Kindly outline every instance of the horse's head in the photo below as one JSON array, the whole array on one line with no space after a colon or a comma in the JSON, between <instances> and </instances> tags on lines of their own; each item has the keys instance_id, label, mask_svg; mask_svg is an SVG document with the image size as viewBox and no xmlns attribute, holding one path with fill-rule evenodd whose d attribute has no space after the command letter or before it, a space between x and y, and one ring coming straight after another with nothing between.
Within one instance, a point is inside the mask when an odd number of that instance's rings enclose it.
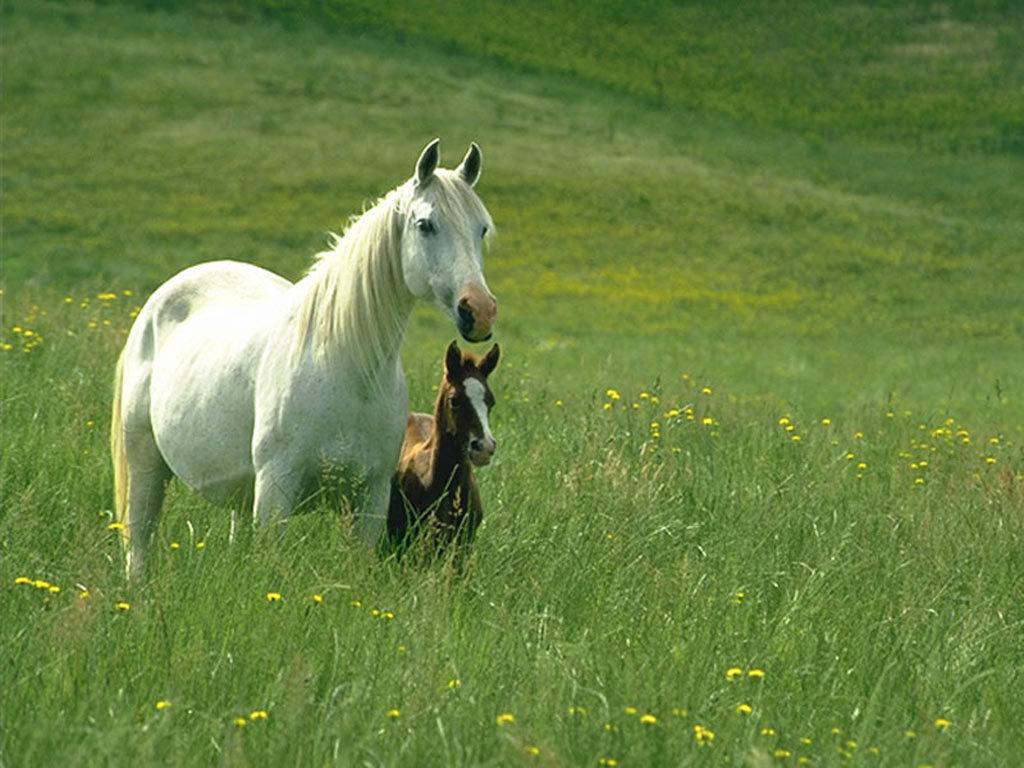
<instances>
[{"instance_id":1,"label":"horse's head","mask_svg":"<svg viewBox=\"0 0 1024 768\"><path fill-rule=\"evenodd\" d=\"M488 377L498 363L500 350L496 343L481 359L460 350L455 340L446 349L444 377L439 397L439 405L445 417L445 428L458 439L471 462L476 466L483 466L489 463L496 450L496 442L489 428L489 415L494 403L494 397L488 385Z\"/></svg>"},{"instance_id":2,"label":"horse's head","mask_svg":"<svg viewBox=\"0 0 1024 768\"><path fill-rule=\"evenodd\" d=\"M493 221L473 189L481 170L481 152L476 144L471 145L462 163L453 171L439 168L439 140L434 139L423 151L417 163L415 174L406 186L407 195L402 226L402 265L404 281L412 294L418 298L431 300L448 313L465 339L474 342L490 339L497 312L497 302L487 287L483 274L483 243L489 232L493 232Z\"/></svg>"}]
</instances>

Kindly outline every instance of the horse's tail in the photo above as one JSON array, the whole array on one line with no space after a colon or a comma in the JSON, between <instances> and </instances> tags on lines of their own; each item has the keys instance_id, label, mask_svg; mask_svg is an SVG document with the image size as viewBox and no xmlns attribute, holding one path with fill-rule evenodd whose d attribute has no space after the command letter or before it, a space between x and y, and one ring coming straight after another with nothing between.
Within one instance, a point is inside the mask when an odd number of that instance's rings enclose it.
<instances>
[{"instance_id":1,"label":"horse's tail","mask_svg":"<svg viewBox=\"0 0 1024 768\"><path fill-rule=\"evenodd\" d=\"M121 530L122 540L127 547L129 533L126 520L128 484L128 471L125 448L124 431L122 421L122 397L124 373L124 351L118 358L115 373L111 425L111 455L113 468L115 519L124 526Z\"/></svg>"}]
</instances>

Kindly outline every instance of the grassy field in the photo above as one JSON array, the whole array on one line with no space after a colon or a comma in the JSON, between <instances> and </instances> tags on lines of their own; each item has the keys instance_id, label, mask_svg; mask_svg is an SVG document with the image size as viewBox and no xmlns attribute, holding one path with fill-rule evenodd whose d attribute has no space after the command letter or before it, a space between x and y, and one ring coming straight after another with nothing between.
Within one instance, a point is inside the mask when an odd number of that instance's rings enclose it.
<instances>
[{"instance_id":1,"label":"grassy field","mask_svg":"<svg viewBox=\"0 0 1024 768\"><path fill-rule=\"evenodd\" d=\"M1023 13L1008 2L900 6L811 3L723 11L717 3L621 5L449 3L442 9L348 3L121 4L8 0L3 5L2 451L0 477L0 765L643 765L1002 766L1018 760L1024 674L1024 304ZM485 266L500 304L495 463L478 474L487 516L465 571L380 560L355 543L334 509L297 517L284 535L250 530L228 547L228 514L172 485L145 584L124 583L106 446L113 365L135 311L153 289L182 266L222 256L253 261L295 279L348 216L410 175L419 149L436 135L448 166L476 139L485 151L480 193L501 230ZM452 328L430 307L415 312L404 353L414 408L426 410Z\"/></svg>"}]
</instances>

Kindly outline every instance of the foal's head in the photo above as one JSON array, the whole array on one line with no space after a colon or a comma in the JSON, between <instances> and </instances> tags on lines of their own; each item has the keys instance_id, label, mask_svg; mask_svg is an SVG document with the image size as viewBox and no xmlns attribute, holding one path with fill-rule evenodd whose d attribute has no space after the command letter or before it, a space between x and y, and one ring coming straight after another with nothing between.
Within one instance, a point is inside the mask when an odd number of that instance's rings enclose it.
<instances>
[{"instance_id":1,"label":"foal's head","mask_svg":"<svg viewBox=\"0 0 1024 768\"><path fill-rule=\"evenodd\" d=\"M444 376L438 398L438 415L443 429L447 435L455 437L459 447L475 466L483 466L489 463L496 449L496 442L489 428L489 413L494 404L494 397L486 380L498 363L500 351L496 343L481 359L460 350L454 340L447 349L444 366Z\"/></svg>"}]
</instances>

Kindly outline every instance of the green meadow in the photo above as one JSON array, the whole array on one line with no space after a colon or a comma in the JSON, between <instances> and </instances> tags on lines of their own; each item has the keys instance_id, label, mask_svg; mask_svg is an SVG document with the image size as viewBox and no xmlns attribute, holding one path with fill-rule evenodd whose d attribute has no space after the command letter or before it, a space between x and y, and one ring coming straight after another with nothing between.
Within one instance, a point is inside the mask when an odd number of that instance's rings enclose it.
<instances>
[{"instance_id":1,"label":"green meadow","mask_svg":"<svg viewBox=\"0 0 1024 768\"><path fill-rule=\"evenodd\" d=\"M639 766L1006 766L1019 762L1024 664L1024 12L1012 1L957 0L947 3L513 3L227 2L107 2L7 0L0 9L3 61L0 383L0 766L100 765ZM113 513L107 436L114 364L133 317L150 292L184 266L221 257L254 262L295 280L349 218L410 176L420 149L437 135L448 168L476 141L485 155L478 191L499 226L484 268L499 303L494 462L477 473L486 515L463 569L367 553L340 512L320 504L279 531L247 529L229 546L229 514L172 483L143 583L127 584ZM414 312L403 351L413 409L429 410L453 327L434 307Z\"/></svg>"}]
</instances>

